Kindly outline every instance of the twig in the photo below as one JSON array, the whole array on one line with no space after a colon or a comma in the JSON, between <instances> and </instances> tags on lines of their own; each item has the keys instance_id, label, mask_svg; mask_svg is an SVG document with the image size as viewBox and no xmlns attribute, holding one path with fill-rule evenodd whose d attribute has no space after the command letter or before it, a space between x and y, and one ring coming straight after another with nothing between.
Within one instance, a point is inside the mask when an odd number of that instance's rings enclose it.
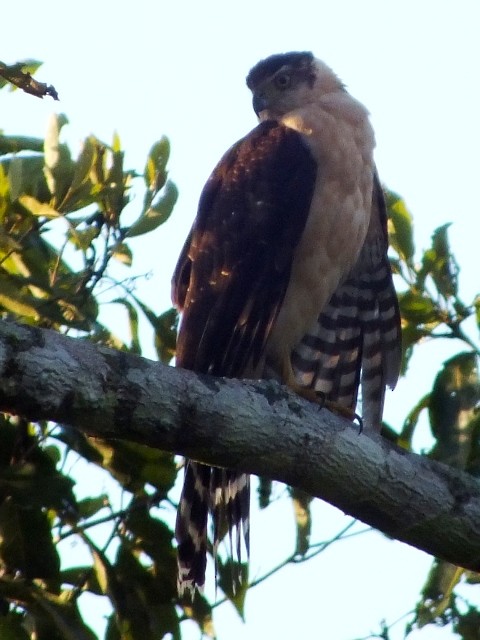
<instances>
[{"instance_id":1,"label":"twig","mask_svg":"<svg viewBox=\"0 0 480 640\"><path fill-rule=\"evenodd\" d=\"M7 65L1 62L0 63L0 77L4 78L9 83L21 89L25 92L33 95L37 97L42 98L47 95L51 97L55 100L58 100L58 94L55 88L51 85L39 82L32 77L30 73L23 70L26 65L25 63L18 63L11 65Z\"/></svg>"}]
</instances>

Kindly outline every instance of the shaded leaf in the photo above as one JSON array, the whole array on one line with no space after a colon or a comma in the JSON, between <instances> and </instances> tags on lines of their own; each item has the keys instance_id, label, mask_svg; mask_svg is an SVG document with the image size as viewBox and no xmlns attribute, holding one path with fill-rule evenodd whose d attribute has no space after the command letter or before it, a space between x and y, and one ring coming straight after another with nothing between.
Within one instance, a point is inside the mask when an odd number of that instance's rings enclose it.
<instances>
[{"instance_id":1,"label":"shaded leaf","mask_svg":"<svg viewBox=\"0 0 480 640\"><path fill-rule=\"evenodd\" d=\"M92 244L94 240L98 237L100 233L100 229L96 226L92 226L86 228L82 230L78 230L70 228L68 232L68 236L73 245L78 249L84 252L87 251Z\"/></svg>"},{"instance_id":2,"label":"shaded leaf","mask_svg":"<svg viewBox=\"0 0 480 640\"><path fill-rule=\"evenodd\" d=\"M112 249L112 256L117 260L123 264L127 266L132 266L133 255L131 250L129 246L125 243L119 243Z\"/></svg>"},{"instance_id":3,"label":"shaded leaf","mask_svg":"<svg viewBox=\"0 0 480 640\"><path fill-rule=\"evenodd\" d=\"M184 614L189 618L195 620L199 626L203 634L210 638L216 638L216 634L213 621L212 612L212 607L203 595L197 591L192 602L188 597L182 602Z\"/></svg>"},{"instance_id":4,"label":"shaded leaf","mask_svg":"<svg viewBox=\"0 0 480 640\"><path fill-rule=\"evenodd\" d=\"M123 305L127 309L129 321L130 335L131 341L130 346L130 350L132 353L141 354L141 348L139 336L139 329L138 314L135 308L128 300L118 298L112 301L114 303Z\"/></svg>"},{"instance_id":5,"label":"shaded leaf","mask_svg":"<svg viewBox=\"0 0 480 640\"><path fill-rule=\"evenodd\" d=\"M47 514L38 508L21 506L11 498L6 498L0 506L0 558L5 571L12 573L19 572L24 577L29 579L40 578L50 580L58 578L60 563L56 548L53 543L50 523ZM31 536L34 531L36 536Z\"/></svg>"},{"instance_id":6,"label":"shaded leaf","mask_svg":"<svg viewBox=\"0 0 480 640\"><path fill-rule=\"evenodd\" d=\"M144 178L147 189L153 192L157 192L164 186L166 179L166 167L170 153L170 144L168 139L164 136L158 141L152 145L147 160L144 171Z\"/></svg>"},{"instance_id":7,"label":"shaded leaf","mask_svg":"<svg viewBox=\"0 0 480 640\"><path fill-rule=\"evenodd\" d=\"M22 195L19 197L19 201L33 216L43 217L53 219L60 217L61 215L58 211L54 209L46 203L39 202L36 198L26 195Z\"/></svg>"},{"instance_id":8,"label":"shaded leaf","mask_svg":"<svg viewBox=\"0 0 480 640\"><path fill-rule=\"evenodd\" d=\"M422 287L426 277L431 276L439 293L446 299L456 295L458 290L458 266L450 250L448 235L448 228L451 224L445 224L435 230L432 236L432 247L423 253L422 266L418 274L418 282L420 287Z\"/></svg>"},{"instance_id":9,"label":"shaded leaf","mask_svg":"<svg viewBox=\"0 0 480 640\"><path fill-rule=\"evenodd\" d=\"M218 584L228 599L234 606L241 619L245 621L245 614L244 607L246 594L248 590L248 574L249 568L248 564L235 562L230 559L224 562L219 558L217 558Z\"/></svg>"},{"instance_id":10,"label":"shaded leaf","mask_svg":"<svg viewBox=\"0 0 480 640\"><path fill-rule=\"evenodd\" d=\"M0 638L3 640L30 640L30 636L27 632L24 625L24 616L15 612L10 612L5 616L0 616Z\"/></svg>"},{"instance_id":11,"label":"shaded leaf","mask_svg":"<svg viewBox=\"0 0 480 640\"><path fill-rule=\"evenodd\" d=\"M78 516L83 519L90 518L103 509L109 505L109 499L108 494L105 493L97 496L85 498L77 503L77 508Z\"/></svg>"},{"instance_id":12,"label":"shaded leaf","mask_svg":"<svg viewBox=\"0 0 480 640\"><path fill-rule=\"evenodd\" d=\"M453 600L453 589L458 583L464 571L462 568L456 566L441 560L435 560L430 571L428 578L422 590L422 600L417 604L416 611L416 624L421 628L433 622L437 619L442 617L448 609L452 606Z\"/></svg>"},{"instance_id":13,"label":"shaded leaf","mask_svg":"<svg viewBox=\"0 0 480 640\"><path fill-rule=\"evenodd\" d=\"M71 183L74 170L74 164L70 157L70 153L66 145L61 144L59 139L61 128L69 121L64 114L56 115L51 116L45 139L44 148L44 173L50 193L54 196L54 206L58 206L64 198Z\"/></svg>"},{"instance_id":14,"label":"shaded leaf","mask_svg":"<svg viewBox=\"0 0 480 640\"><path fill-rule=\"evenodd\" d=\"M142 214L126 231L126 237L135 237L153 231L166 221L170 215L176 202L178 195L178 191L175 185L171 182L167 182L159 199L146 210Z\"/></svg>"},{"instance_id":15,"label":"shaded leaf","mask_svg":"<svg viewBox=\"0 0 480 640\"><path fill-rule=\"evenodd\" d=\"M414 255L415 249L413 237L413 222L412 217L403 199L393 192L385 191L386 198L387 210L389 221L389 235L390 243L393 248L406 263L411 263Z\"/></svg>"},{"instance_id":16,"label":"shaded leaf","mask_svg":"<svg viewBox=\"0 0 480 640\"><path fill-rule=\"evenodd\" d=\"M103 441L96 439L94 445L95 449L103 456L103 467L109 471L123 486L133 492L143 489L145 483L149 484L165 495L173 486L177 473L174 457L170 454L147 446L125 441Z\"/></svg>"},{"instance_id":17,"label":"shaded leaf","mask_svg":"<svg viewBox=\"0 0 480 640\"><path fill-rule=\"evenodd\" d=\"M178 312L172 308L157 316L148 306L134 296L134 299L145 315L155 332L155 347L160 361L167 365L175 355L177 330L178 326Z\"/></svg>"},{"instance_id":18,"label":"shaded leaf","mask_svg":"<svg viewBox=\"0 0 480 640\"><path fill-rule=\"evenodd\" d=\"M121 544L114 565L110 564L103 553L91 545L95 560L95 565L98 573L100 563L103 568L107 592L115 605L115 623L122 639L141 640L156 640L163 637L166 632L173 632L174 637L179 637L178 617L173 602L164 600L157 589L158 584L153 575L142 565L125 544Z\"/></svg>"},{"instance_id":19,"label":"shaded leaf","mask_svg":"<svg viewBox=\"0 0 480 640\"><path fill-rule=\"evenodd\" d=\"M311 518L310 505L312 501L313 497L300 489L290 488L290 494L292 498L296 524L296 546L295 553L304 556L308 551L310 542L311 526L312 523Z\"/></svg>"},{"instance_id":20,"label":"shaded leaf","mask_svg":"<svg viewBox=\"0 0 480 640\"><path fill-rule=\"evenodd\" d=\"M461 640L479 640L480 628L480 611L469 605L467 612L458 614L458 618L453 628L454 632L458 634Z\"/></svg>"},{"instance_id":21,"label":"shaded leaf","mask_svg":"<svg viewBox=\"0 0 480 640\"><path fill-rule=\"evenodd\" d=\"M429 410L430 422L432 433L437 440L431 456L452 466L465 469L471 454L474 430L476 423L476 408L480 400L480 382L478 370L478 356L473 352L467 352L458 354L444 363L443 368L436 377L430 397Z\"/></svg>"},{"instance_id":22,"label":"shaded leaf","mask_svg":"<svg viewBox=\"0 0 480 640\"><path fill-rule=\"evenodd\" d=\"M480 330L480 296L476 296L475 300L474 301L474 305L476 321L478 329Z\"/></svg>"},{"instance_id":23,"label":"shaded leaf","mask_svg":"<svg viewBox=\"0 0 480 640\"><path fill-rule=\"evenodd\" d=\"M77 606L75 594L67 592L62 592L59 596L37 589L33 593L37 605L37 611L41 610L44 615L40 618L40 623L44 627L48 625L48 632L44 629L37 634L39 638L57 638L64 640L97 640L96 636L91 630L83 621ZM38 617L35 622L39 622Z\"/></svg>"},{"instance_id":24,"label":"shaded leaf","mask_svg":"<svg viewBox=\"0 0 480 640\"><path fill-rule=\"evenodd\" d=\"M96 595L105 595L105 592L101 588L98 581L97 576L91 565L87 565L79 567L71 567L60 572L60 580L62 584L68 584L76 588L80 588L84 591L88 591Z\"/></svg>"},{"instance_id":25,"label":"shaded leaf","mask_svg":"<svg viewBox=\"0 0 480 640\"><path fill-rule=\"evenodd\" d=\"M263 509L269 506L272 492L272 480L268 478L261 476L259 479L258 493L259 507Z\"/></svg>"},{"instance_id":26,"label":"shaded leaf","mask_svg":"<svg viewBox=\"0 0 480 640\"><path fill-rule=\"evenodd\" d=\"M399 303L402 316L413 323L420 324L426 324L434 322L441 322L438 317L436 305L434 303L428 296L408 290L407 292L399 294Z\"/></svg>"}]
</instances>

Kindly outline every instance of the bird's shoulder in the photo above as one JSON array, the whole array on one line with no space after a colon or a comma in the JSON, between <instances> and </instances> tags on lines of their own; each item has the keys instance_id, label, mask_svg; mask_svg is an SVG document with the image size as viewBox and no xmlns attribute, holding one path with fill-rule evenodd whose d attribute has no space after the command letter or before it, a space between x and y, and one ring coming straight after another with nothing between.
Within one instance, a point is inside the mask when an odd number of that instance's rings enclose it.
<instances>
[{"instance_id":1,"label":"bird's shoulder","mask_svg":"<svg viewBox=\"0 0 480 640\"><path fill-rule=\"evenodd\" d=\"M297 240L306 221L315 183L317 165L301 133L272 120L261 123L231 147L220 160L207 181L200 197L197 215L180 255L172 282L172 297L177 307L182 309L191 275L192 263L211 265L218 262L210 256L221 254L224 269L239 261L245 262L246 253L257 253L263 244L282 247Z\"/></svg>"},{"instance_id":2,"label":"bird's shoulder","mask_svg":"<svg viewBox=\"0 0 480 640\"><path fill-rule=\"evenodd\" d=\"M228 150L211 175L201 195L197 216L180 256L173 278L173 299L183 316L177 347L177 363L186 368L223 375L241 375L248 362L258 362L288 286L294 251L308 218L316 177L316 165L307 147L298 133L272 121L262 123Z\"/></svg>"}]
</instances>

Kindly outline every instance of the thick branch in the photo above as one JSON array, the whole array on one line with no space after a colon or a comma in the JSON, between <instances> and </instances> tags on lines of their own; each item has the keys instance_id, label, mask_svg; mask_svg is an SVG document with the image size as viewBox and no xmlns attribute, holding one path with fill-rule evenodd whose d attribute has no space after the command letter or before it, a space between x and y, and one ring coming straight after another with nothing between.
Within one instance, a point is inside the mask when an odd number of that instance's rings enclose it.
<instances>
[{"instance_id":1,"label":"thick branch","mask_svg":"<svg viewBox=\"0 0 480 640\"><path fill-rule=\"evenodd\" d=\"M349 423L300 399L275 383L216 379L160 365L138 357L62 336L54 332L3 322L0 326L0 410L18 413L32 420L47 419L70 425L92 436L133 440L219 466L227 466L273 478L298 487L329 502L387 534L455 564L480 571L480 488L477 480L467 474L392 446L379 436L365 436Z\"/></svg>"}]
</instances>

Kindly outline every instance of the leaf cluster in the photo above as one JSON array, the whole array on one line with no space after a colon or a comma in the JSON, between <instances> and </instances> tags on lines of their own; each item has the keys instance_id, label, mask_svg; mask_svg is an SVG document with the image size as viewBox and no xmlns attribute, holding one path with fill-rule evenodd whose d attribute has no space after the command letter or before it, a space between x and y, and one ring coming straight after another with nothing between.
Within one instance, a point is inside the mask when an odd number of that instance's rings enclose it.
<instances>
[{"instance_id":1,"label":"leaf cluster","mask_svg":"<svg viewBox=\"0 0 480 640\"><path fill-rule=\"evenodd\" d=\"M15 416L1 416L2 446L0 450L0 636L7 638L90 640L96 637L80 613L79 601L85 592L109 599L112 609L106 632L106 638L158 638L168 634L180 638L179 622L183 609L176 600L176 560L172 532L163 515L174 510L168 495L178 473L173 456L132 443L92 441L59 425L29 423ZM130 245L133 239L155 231L171 214L178 192L168 177L169 142L165 137L152 146L142 175L124 168L124 153L117 135L109 146L92 135L85 139L77 159L61 140L61 131L66 122L65 116L53 116L44 139L0 135L0 315L3 320L14 319L55 330L136 353L142 353L138 329L140 313L151 327L158 358L167 363L174 353L177 316L173 309L157 314L135 294L135 278L117 276L132 268L133 254ZM104 490L79 500L76 487L67 470L75 457L113 477L125 503L118 509ZM98 319L100 304L120 304L125 310L130 330L130 343L125 343ZM60 549L72 539L87 548L92 562L66 567ZM143 192L142 205L133 222L126 223L132 193ZM96 539L99 528L107 538L100 545Z\"/></svg>"},{"instance_id":2,"label":"leaf cluster","mask_svg":"<svg viewBox=\"0 0 480 640\"><path fill-rule=\"evenodd\" d=\"M391 265L399 283L399 301L402 319L403 357L402 369L405 375L414 350L427 341L449 340L458 345L458 352L447 360L433 378L431 391L417 401L408 413L399 433L385 425L384 434L406 449L412 450L414 436L420 427L420 417L425 414L435 443L425 455L476 475L480 473L480 417L478 410L480 403L479 346L465 327L469 321L474 320L480 330L479 297L467 304L460 298L459 289L460 268L452 251L448 236L449 224L444 224L434 230L429 247L421 252L420 259L416 259L413 220L403 200L392 192L387 192L390 243L393 250ZM478 576L441 560L435 560L416 607L414 616L407 626L407 634L415 628L422 628L428 624L451 625L458 635L465 640L478 636L478 611L463 600L456 589L462 582L471 583L478 582Z\"/></svg>"}]
</instances>

